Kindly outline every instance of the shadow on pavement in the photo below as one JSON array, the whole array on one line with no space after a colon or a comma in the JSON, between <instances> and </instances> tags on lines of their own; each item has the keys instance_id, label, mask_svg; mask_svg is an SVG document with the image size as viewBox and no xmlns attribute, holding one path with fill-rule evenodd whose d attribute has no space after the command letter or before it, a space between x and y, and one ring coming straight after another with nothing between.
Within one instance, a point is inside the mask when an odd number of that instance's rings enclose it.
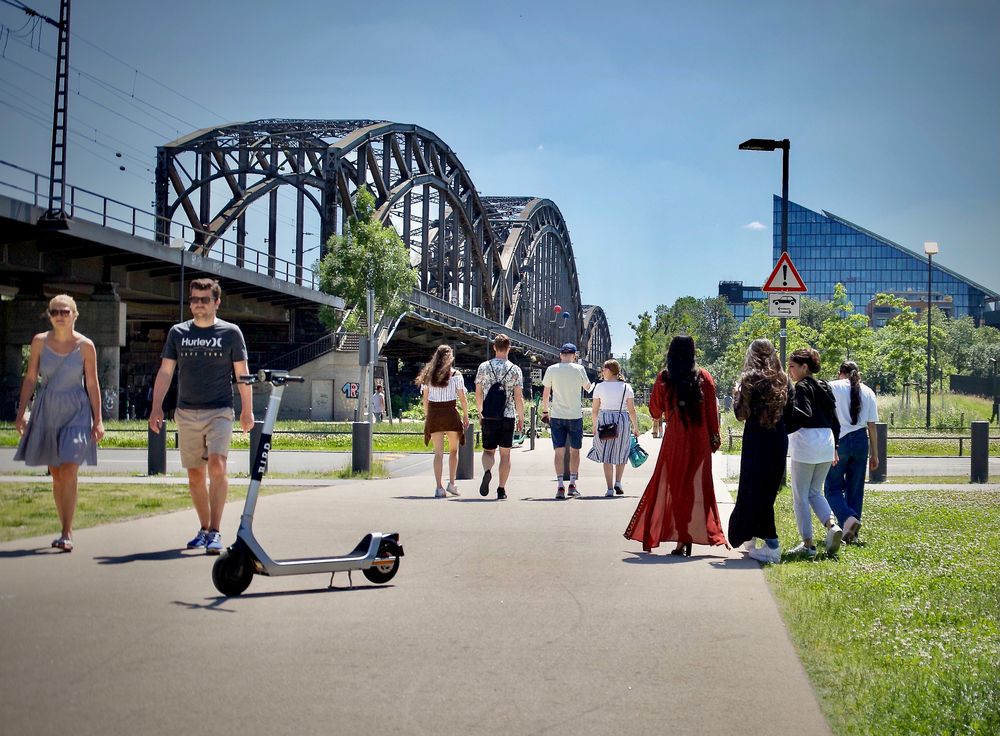
<instances>
[{"instance_id":1,"label":"shadow on pavement","mask_svg":"<svg viewBox=\"0 0 1000 736\"><path fill-rule=\"evenodd\" d=\"M105 565L111 565L122 564L145 561L161 561L174 560L184 558L204 558L206 555L202 552L187 553L189 550L175 549L168 549L156 551L133 553L128 555L95 557L94 559L100 564Z\"/></svg>"},{"instance_id":2,"label":"shadow on pavement","mask_svg":"<svg viewBox=\"0 0 1000 736\"><path fill-rule=\"evenodd\" d=\"M42 547L42 548L11 550L0 551L0 559L7 558L16 558L32 556L37 556L51 554L66 554L63 550L57 549L50 547Z\"/></svg>"},{"instance_id":3,"label":"shadow on pavement","mask_svg":"<svg viewBox=\"0 0 1000 736\"><path fill-rule=\"evenodd\" d=\"M363 585L336 587L335 586L304 590L270 591L251 593L244 593L239 596L233 597L218 596L208 599L210 602L203 604L176 600L172 601L173 605L186 608L190 610L211 610L232 613L236 610L219 607L224 603L228 601L262 599L278 597L303 596L335 593L389 589L393 588L393 585L372 585Z\"/></svg>"},{"instance_id":4,"label":"shadow on pavement","mask_svg":"<svg viewBox=\"0 0 1000 736\"><path fill-rule=\"evenodd\" d=\"M658 553L632 552L628 552L632 557L623 558L623 562L630 564L679 564L696 560L698 556L686 557L678 555L670 555L668 551L662 551Z\"/></svg>"}]
</instances>

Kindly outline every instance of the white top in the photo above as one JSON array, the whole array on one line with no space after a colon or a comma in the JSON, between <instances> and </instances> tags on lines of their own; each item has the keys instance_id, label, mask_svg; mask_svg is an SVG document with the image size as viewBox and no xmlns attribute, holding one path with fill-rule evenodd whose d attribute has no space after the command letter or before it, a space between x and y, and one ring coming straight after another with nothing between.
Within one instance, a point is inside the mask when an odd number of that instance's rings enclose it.
<instances>
[{"instance_id":1,"label":"white top","mask_svg":"<svg viewBox=\"0 0 1000 736\"><path fill-rule=\"evenodd\" d=\"M379 392L375 392L371 398L372 411L377 414L384 413L385 409L385 398L383 393Z\"/></svg>"},{"instance_id":2,"label":"white top","mask_svg":"<svg viewBox=\"0 0 1000 736\"><path fill-rule=\"evenodd\" d=\"M832 428L803 428L789 435L789 455L791 460L802 463L815 464L832 461L834 457L835 446Z\"/></svg>"},{"instance_id":3,"label":"white top","mask_svg":"<svg viewBox=\"0 0 1000 736\"><path fill-rule=\"evenodd\" d=\"M516 365L508 360L494 358L480 364L475 381L477 385L483 385L483 397L494 383L502 380L506 396L506 404L504 414L505 418L516 418L515 403L515 388L523 386L523 374L521 369Z\"/></svg>"},{"instance_id":4,"label":"white top","mask_svg":"<svg viewBox=\"0 0 1000 736\"><path fill-rule=\"evenodd\" d=\"M463 376L457 371L453 370L451 377L447 385L443 387L432 386L428 384L421 385L422 392L427 392L429 401L434 402L444 402L456 400L458 393L466 393L466 389Z\"/></svg>"},{"instance_id":5,"label":"white top","mask_svg":"<svg viewBox=\"0 0 1000 736\"><path fill-rule=\"evenodd\" d=\"M627 400L635 397L632 387L627 383L620 381L605 381L596 385L593 390L593 399L600 400L599 411L628 411Z\"/></svg>"},{"instance_id":6,"label":"white top","mask_svg":"<svg viewBox=\"0 0 1000 736\"><path fill-rule=\"evenodd\" d=\"M840 434L841 438L855 431L865 428L868 422L878 422L879 418L875 394L870 387L862 383L859 387L861 394L861 406L856 424L851 424L850 411L850 379L838 379L829 382L836 401L836 411L841 429Z\"/></svg>"},{"instance_id":7,"label":"white top","mask_svg":"<svg viewBox=\"0 0 1000 736\"><path fill-rule=\"evenodd\" d=\"M561 362L549 366L546 370L542 382L544 387L550 388L550 417L560 419L581 419L582 415L581 389L589 391L592 385L583 366L576 363Z\"/></svg>"}]
</instances>

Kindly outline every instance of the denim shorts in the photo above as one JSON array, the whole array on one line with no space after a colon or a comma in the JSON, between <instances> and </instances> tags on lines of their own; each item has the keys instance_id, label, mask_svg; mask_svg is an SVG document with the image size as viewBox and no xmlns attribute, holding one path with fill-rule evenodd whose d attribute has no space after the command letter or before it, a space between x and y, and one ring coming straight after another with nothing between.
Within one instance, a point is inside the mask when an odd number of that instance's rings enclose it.
<instances>
[{"instance_id":1,"label":"denim shorts","mask_svg":"<svg viewBox=\"0 0 1000 736\"><path fill-rule=\"evenodd\" d=\"M583 422L582 418L570 419L550 418L550 425L552 437L553 447L557 449L565 447L568 439L570 448L577 449L582 448L583 430Z\"/></svg>"}]
</instances>

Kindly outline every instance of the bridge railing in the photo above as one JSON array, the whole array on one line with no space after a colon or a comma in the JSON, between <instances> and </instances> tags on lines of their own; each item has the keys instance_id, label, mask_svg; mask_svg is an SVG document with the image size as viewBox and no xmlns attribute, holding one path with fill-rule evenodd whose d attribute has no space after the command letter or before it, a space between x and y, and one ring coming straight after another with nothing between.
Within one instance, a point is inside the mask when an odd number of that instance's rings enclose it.
<instances>
[{"instance_id":1,"label":"bridge railing","mask_svg":"<svg viewBox=\"0 0 1000 736\"><path fill-rule=\"evenodd\" d=\"M153 213L78 186L67 185L66 205L68 217L84 220L127 233L133 236L155 240L157 220L164 220L171 240L179 237L189 248L200 232L207 237L210 233L160 217ZM280 257L228 239L218 238L211 249L199 255L313 289L318 289L318 276L312 269ZM37 207L46 206L48 197L48 176L0 159L0 188L29 196L33 205Z\"/></svg>"}]
</instances>

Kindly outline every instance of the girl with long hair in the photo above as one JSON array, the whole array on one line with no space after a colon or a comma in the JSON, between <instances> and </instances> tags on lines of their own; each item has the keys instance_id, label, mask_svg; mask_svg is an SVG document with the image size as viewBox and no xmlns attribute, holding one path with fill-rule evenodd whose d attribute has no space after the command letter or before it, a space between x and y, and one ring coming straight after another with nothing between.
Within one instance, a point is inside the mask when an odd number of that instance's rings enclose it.
<instances>
[{"instance_id":1,"label":"girl with long hair","mask_svg":"<svg viewBox=\"0 0 1000 736\"><path fill-rule=\"evenodd\" d=\"M745 422L742 440L738 493L735 505L729 520L728 535L730 543L735 546L747 543L746 549L750 557L762 562L778 563L781 555L774 514L774 504L784 476L788 443L784 418L791 405L793 391L772 343L766 339L757 339L752 342L747 350L742 370L734 389L734 412L737 419ZM758 538L764 540L764 546L757 549L755 542Z\"/></svg>"},{"instance_id":2,"label":"girl with long hair","mask_svg":"<svg viewBox=\"0 0 1000 736\"><path fill-rule=\"evenodd\" d=\"M463 377L453 366L454 356L451 346L439 345L431 359L418 374L415 383L421 387L425 419L424 436L425 446L433 441L434 451L433 467L436 485L435 498L460 495L455 483L457 470L459 446L465 443L465 430L469 425L466 389ZM449 446L449 481L447 485L442 484L444 439L447 435ZM458 413L458 402L461 403L462 415Z\"/></svg>"},{"instance_id":3,"label":"girl with long hair","mask_svg":"<svg viewBox=\"0 0 1000 736\"><path fill-rule=\"evenodd\" d=\"M838 379L828 383L836 399L836 411L840 426L840 432L838 448L839 462L831 469L826 478L824 493L843 530L843 542L854 543L861 526L862 511L866 465L873 472L878 466L878 460L875 425L878 420L878 411L874 391L862 382L857 363L848 360L841 363Z\"/></svg>"},{"instance_id":4,"label":"girl with long hair","mask_svg":"<svg viewBox=\"0 0 1000 736\"><path fill-rule=\"evenodd\" d=\"M653 473L625 532L625 537L642 543L644 551L649 552L663 541L676 541L676 547L670 554L690 556L693 543L728 546L722 528L714 491L711 455L720 447L719 420L714 380L708 372L696 364L694 339L678 335L671 341L667 354L667 368L657 376L650 399L650 414L666 416L666 427Z\"/></svg>"}]
</instances>

